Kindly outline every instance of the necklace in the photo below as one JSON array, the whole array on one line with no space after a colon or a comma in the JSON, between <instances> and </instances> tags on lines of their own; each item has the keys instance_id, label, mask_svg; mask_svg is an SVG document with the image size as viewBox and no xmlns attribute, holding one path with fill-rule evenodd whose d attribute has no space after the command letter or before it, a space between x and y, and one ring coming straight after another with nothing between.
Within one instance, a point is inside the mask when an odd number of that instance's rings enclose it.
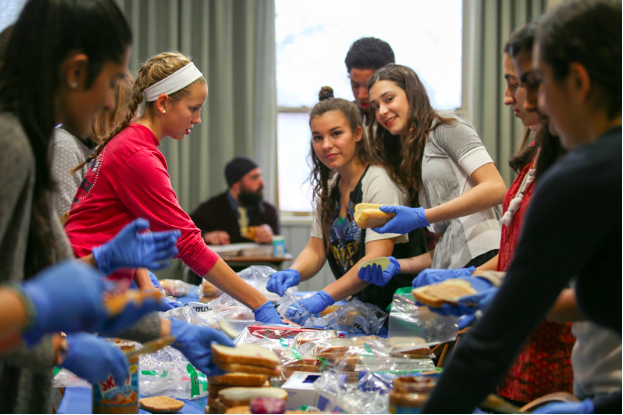
<instances>
[{"instance_id":1,"label":"necklace","mask_svg":"<svg viewBox=\"0 0 623 415\"><path fill-rule=\"evenodd\" d=\"M507 210L504 214L501 220L502 225L510 226L514 218L516 213L519 209L522 203L526 189L529 185L534 179L536 169L532 168L531 167L523 179L518 191L515 197L510 202Z\"/></svg>"}]
</instances>

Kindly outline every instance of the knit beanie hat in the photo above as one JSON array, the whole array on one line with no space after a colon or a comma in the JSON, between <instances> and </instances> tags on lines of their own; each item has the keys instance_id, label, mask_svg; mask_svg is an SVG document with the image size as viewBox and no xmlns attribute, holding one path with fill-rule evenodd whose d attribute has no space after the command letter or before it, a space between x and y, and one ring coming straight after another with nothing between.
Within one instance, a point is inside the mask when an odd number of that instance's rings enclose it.
<instances>
[{"instance_id":1,"label":"knit beanie hat","mask_svg":"<svg viewBox=\"0 0 623 415\"><path fill-rule=\"evenodd\" d=\"M258 165L252 160L246 157L236 157L226 165L225 171L225 175L228 186L230 187L239 180L250 171L258 167Z\"/></svg>"}]
</instances>

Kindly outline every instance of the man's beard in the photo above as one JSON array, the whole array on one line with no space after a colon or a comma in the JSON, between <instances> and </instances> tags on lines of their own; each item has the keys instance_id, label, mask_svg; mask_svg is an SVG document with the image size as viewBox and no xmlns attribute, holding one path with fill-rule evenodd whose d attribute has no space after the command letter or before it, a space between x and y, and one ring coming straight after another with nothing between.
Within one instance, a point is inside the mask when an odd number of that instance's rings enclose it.
<instances>
[{"instance_id":1,"label":"man's beard","mask_svg":"<svg viewBox=\"0 0 623 415\"><path fill-rule=\"evenodd\" d=\"M256 192L251 192L241 189L238 196L239 202L242 206L246 207L257 206L262 202L263 196L262 192L263 188L259 188Z\"/></svg>"}]
</instances>

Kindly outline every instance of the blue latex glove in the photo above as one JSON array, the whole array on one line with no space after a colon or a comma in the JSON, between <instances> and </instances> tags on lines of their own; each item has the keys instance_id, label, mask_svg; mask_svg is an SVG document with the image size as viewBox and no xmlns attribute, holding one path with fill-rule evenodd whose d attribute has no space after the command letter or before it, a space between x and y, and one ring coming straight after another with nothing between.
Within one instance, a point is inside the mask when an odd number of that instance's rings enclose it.
<instances>
[{"instance_id":1,"label":"blue latex glove","mask_svg":"<svg viewBox=\"0 0 623 415\"><path fill-rule=\"evenodd\" d=\"M114 337L120 333L125 329L133 325L147 314L151 313L158 310L162 307L162 300L153 298L146 298L141 301L140 304L133 302L128 302L122 312L111 318L106 319L104 323L97 327L94 327L93 330L106 337Z\"/></svg>"},{"instance_id":2,"label":"blue latex glove","mask_svg":"<svg viewBox=\"0 0 623 415\"><path fill-rule=\"evenodd\" d=\"M74 260L70 260L44 269L33 278L23 283L21 289L32 305L35 312L34 319L30 322L30 326L22 335L28 345L35 344L44 334L58 331L72 332L96 329L107 320L108 314L102 301L102 296L106 289L106 285L100 272L82 262Z\"/></svg>"},{"instance_id":3,"label":"blue latex glove","mask_svg":"<svg viewBox=\"0 0 623 415\"><path fill-rule=\"evenodd\" d=\"M386 270L383 271L381 267L377 264L368 265L361 268L358 272L358 278L365 281L378 286L385 286L395 275L399 274L401 269L398 261L394 256L389 256L390 263Z\"/></svg>"},{"instance_id":4,"label":"blue latex glove","mask_svg":"<svg viewBox=\"0 0 623 415\"><path fill-rule=\"evenodd\" d=\"M253 310L255 317L256 321L273 324L284 324L281 318L277 312L274 305L269 301L268 301L262 305L255 310Z\"/></svg>"},{"instance_id":5,"label":"blue latex glove","mask_svg":"<svg viewBox=\"0 0 623 415\"><path fill-rule=\"evenodd\" d=\"M60 366L70 371L93 384L107 379L110 374L112 374L118 386L123 384L129 375L128 366L128 362L122 351L111 343L102 340L91 334L85 333L76 333L67 336L68 350L68 354Z\"/></svg>"},{"instance_id":6,"label":"blue latex glove","mask_svg":"<svg viewBox=\"0 0 623 415\"><path fill-rule=\"evenodd\" d=\"M438 283L448 279L471 276L476 267L472 266L467 268L451 269L434 269L430 268L422 270L413 281L413 288L418 288L427 285Z\"/></svg>"},{"instance_id":7,"label":"blue latex glove","mask_svg":"<svg viewBox=\"0 0 623 415\"><path fill-rule=\"evenodd\" d=\"M580 402L569 403L565 402L561 402L551 403L537 408L531 413L538 414L591 414L595 413L595 409L593 401L590 399L586 399Z\"/></svg>"},{"instance_id":8,"label":"blue latex glove","mask_svg":"<svg viewBox=\"0 0 623 415\"><path fill-rule=\"evenodd\" d=\"M212 362L212 351L211 344L215 343L231 347L235 347L233 341L223 333L211 328L194 325L180 321L175 319L171 319L171 327L170 334L177 337L172 346L182 352L194 367L208 376L217 376L225 373Z\"/></svg>"},{"instance_id":9,"label":"blue latex glove","mask_svg":"<svg viewBox=\"0 0 623 415\"><path fill-rule=\"evenodd\" d=\"M163 290L163 288L159 282L159 280L157 276L150 271L148 269L148 273L153 286L158 290Z\"/></svg>"},{"instance_id":10,"label":"blue latex glove","mask_svg":"<svg viewBox=\"0 0 623 415\"><path fill-rule=\"evenodd\" d=\"M488 280L477 277L461 277L456 279L458 279L467 281L479 293L473 295L465 296L458 299L457 306L445 303L439 308L435 308L431 307L430 310L442 315L450 315L459 316L473 314L484 307L486 308L497 292L498 288L493 286Z\"/></svg>"},{"instance_id":11,"label":"blue latex glove","mask_svg":"<svg viewBox=\"0 0 623 415\"><path fill-rule=\"evenodd\" d=\"M276 272L271 275L267 284L266 289L270 292L275 293L282 297L287 289L293 286L297 286L300 282L301 278L300 274L297 270L293 269L287 269L285 270Z\"/></svg>"},{"instance_id":12,"label":"blue latex glove","mask_svg":"<svg viewBox=\"0 0 623 415\"><path fill-rule=\"evenodd\" d=\"M382 205L379 210L388 213L392 213L397 215L384 225L376 228L372 228L373 231L381 234L386 233L407 234L413 230L425 227L430 225L426 218L424 209L420 207L416 208L412 208L403 206Z\"/></svg>"},{"instance_id":13,"label":"blue latex glove","mask_svg":"<svg viewBox=\"0 0 623 415\"><path fill-rule=\"evenodd\" d=\"M172 309L178 308L183 306L182 304L176 301L168 299L169 298L162 298L157 309L157 311L165 312Z\"/></svg>"},{"instance_id":14,"label":"blue latex glove","mask_svg":"<svg viewBox=\"0 0 623 415\"><path fill-rule=\"evenodd\" d=\"M302 305L309 313L314 314L319 313L329 306L334 304L336 301L327 293L323 290L310 297L302 299L297 303L295 303L288 309L286 317L289 319L290 314L294 314L296 308L298 308Z\"/></svg>"},{"instance_id":15,"label":"blue latex glove","mask_svg":"<svg viewBox=\"0 0 623 415\"><path fill-rule=\"evenodd\" d=\"M139 218L127 225L110 241L103 245L93 248L93 254L100 270L108 275L120 268L139 268L162 269L169 265L168 259L174 257L178 252L176 244L181 233L177 230L173 231L138 233L149 229L149 224L147 220Z\"/></svg>"}]
</instances>

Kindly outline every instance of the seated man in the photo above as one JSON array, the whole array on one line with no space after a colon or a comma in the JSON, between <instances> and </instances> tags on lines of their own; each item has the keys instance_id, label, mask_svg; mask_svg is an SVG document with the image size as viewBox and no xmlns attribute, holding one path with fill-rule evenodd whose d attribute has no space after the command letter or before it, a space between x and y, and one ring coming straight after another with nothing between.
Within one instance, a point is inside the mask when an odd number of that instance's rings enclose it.
<instances>
[{"instance_id":1,"label":"seated man","mask_svg":"<svg viewBox=\"0 0 623 415\"><path fill-rule=\"evenodd\" d=\"M271 243L273 234L279 234L279 221L277 209L270 203L263 201L263 187L264 183L258 165L250 159L245 157L236 157L226 165L225 176L229 189L225 192L208 200L199 206L190 216L196 225L200 229L207 244L216 245L222 245L231 243L254 242L266 244Z\"/></svg>"}]
</instances>

